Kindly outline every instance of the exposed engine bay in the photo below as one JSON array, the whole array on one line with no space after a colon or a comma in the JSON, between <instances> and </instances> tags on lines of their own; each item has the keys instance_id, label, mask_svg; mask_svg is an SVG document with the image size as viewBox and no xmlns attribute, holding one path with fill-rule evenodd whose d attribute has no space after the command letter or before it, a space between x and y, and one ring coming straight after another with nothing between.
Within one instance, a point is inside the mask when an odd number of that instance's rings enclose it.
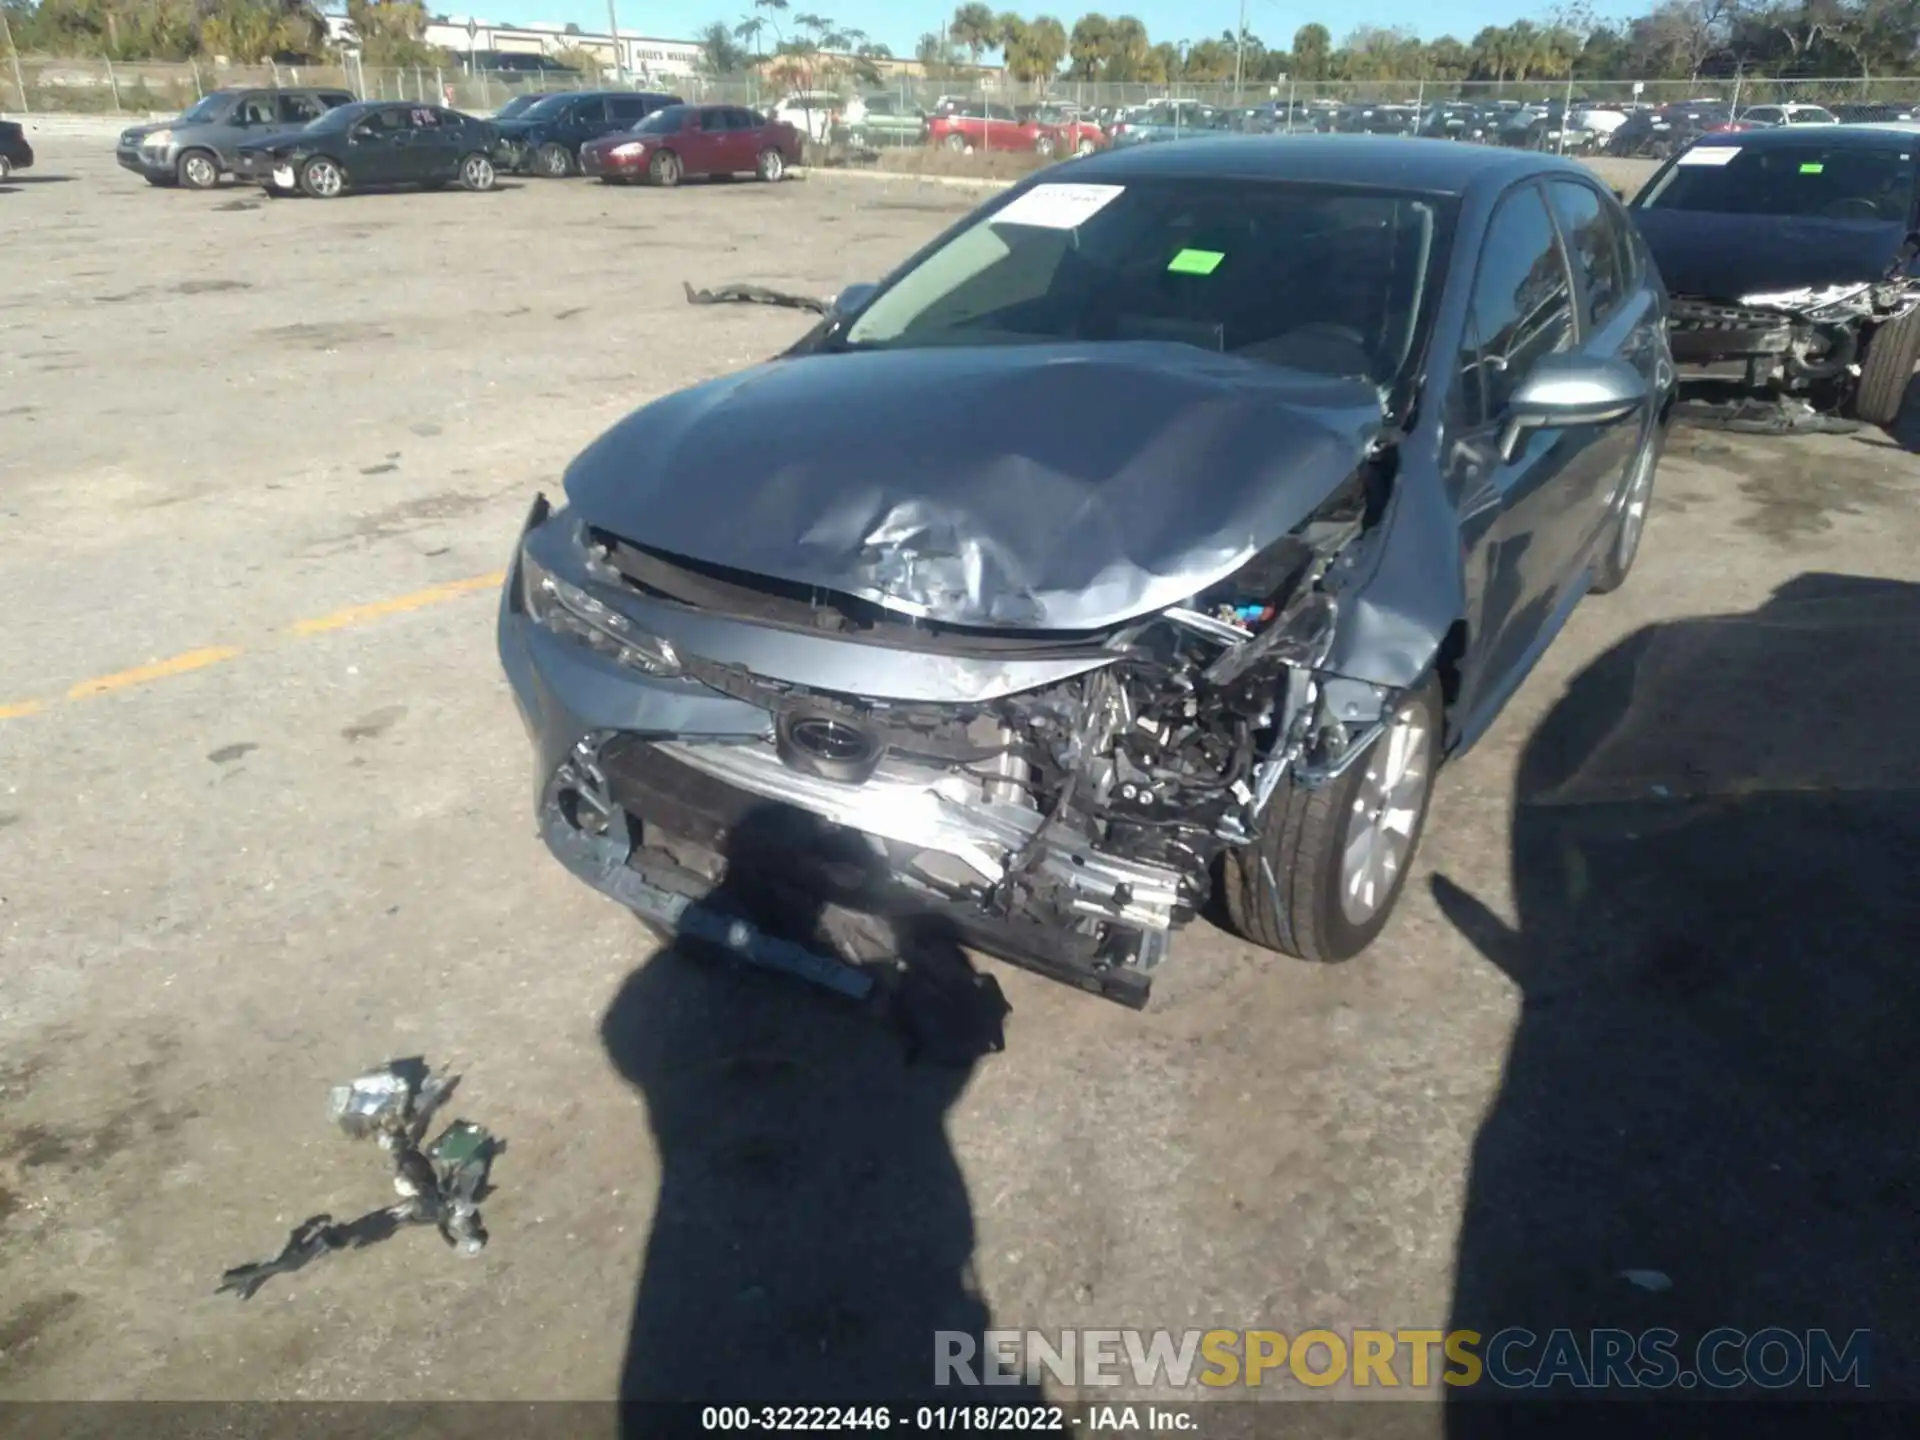
<instances>
[{"instance_id":1,"label":"exposed engine bay","mask_svg":"<svg viewBox=\"0 0 1920 1440\"><path fill-rule=\"evenodd\" d=\"M893 701L799 685L683 653L523 559L522 604L531 617L647 675L669 674L765 712L768 727L756 738L598 732L585 738L556 774L547 803L548 841L565 860L572 830L601 846L596 863L629 866L651 877L683 875L693 896L745 861L734 830L754 807L808 817L771 844L763 867L865 910L883 889L940 908L983 948L1131 1004L1145 1004L1148 976L1165 952L1168 934L1205 907L1219 855L1254 838L1259 814L1284 776L1322 784L1369 745L1390 692L1323 673L1340 617L1342 585L1385 505L1391 450L1379 450L1293 531L1187 602L1104 632L989 632L925 623L866 601L685 560L579 524L587 574L647 601L754 624L950 654L1011 653L1079 658L1086 667L1056 682L973 702Z\"/></svg>"},{"instance_id":2,"label":"exposed engine bay","mask_svg":"<svg viewBox=\"0 0 1920 1440\"><path fill-rule=\"evenodd\" d=\"M1687 419L1761 433L1852 428L1840 419L1850 414L1865 360L1877 331L1920 305L1920 278L1889 278L1876 283L1844 284L1748 295L1733 302L1688 295L1673 295L1668 329L1674 356L1687 385L1680 405Z\"/></svg>"}]
</instances>

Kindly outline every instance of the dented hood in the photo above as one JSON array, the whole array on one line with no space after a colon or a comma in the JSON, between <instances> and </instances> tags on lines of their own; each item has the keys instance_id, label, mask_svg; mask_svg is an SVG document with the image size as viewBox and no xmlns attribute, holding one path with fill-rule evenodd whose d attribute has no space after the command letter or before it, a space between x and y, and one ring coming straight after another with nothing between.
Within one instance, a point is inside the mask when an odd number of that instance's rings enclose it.
<instances>
[{"instance_id":1,"label":"dented hood","mask_svg":"<svg viewBox=\"0 0 1920 1440\"><path fill-rule=\"evenodd\" d=\"M1362 459L1383 425L1378 392L1364 381L1318 377L1167 342L1131 342L821 354L776 360L657 400L614 426L576 459L564 479L569 502L587 522L673 555L866 598L904 613L946 623L1031 629L1098 629L1181 601L1225 576L1309 515Z\"/></svg>"},{"instance_id":2,"label":"dented hood","mask_svg":"<svg viewBox=\"0 0 1920 1440\"><path fill-rule=\"evenodd\" d=\"M1906 227L1902 223L1634 209L1629 212L1646 241L1670 293L1736 302L1741 296L1875 281L1884 277L1905 239Z\"/></svg>"}]
</instances>

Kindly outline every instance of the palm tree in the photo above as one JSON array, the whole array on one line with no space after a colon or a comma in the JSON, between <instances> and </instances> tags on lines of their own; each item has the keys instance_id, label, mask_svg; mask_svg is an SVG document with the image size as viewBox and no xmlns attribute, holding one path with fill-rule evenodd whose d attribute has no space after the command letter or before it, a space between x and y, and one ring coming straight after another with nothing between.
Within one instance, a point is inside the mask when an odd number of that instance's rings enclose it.
<instances>
[{"instance_id":1,"label":"palm tree","mask_svg":"<svg viewBox=\"0 0 1920 1440\"><path fill-rule=\"evenodd\" d=\"M984 52L1000 44L1000 27L998 19L987 5L975 2L957 7L949 26L949 32L954 43L966 49L976 66Z\"/></svg>"}]
</instances>

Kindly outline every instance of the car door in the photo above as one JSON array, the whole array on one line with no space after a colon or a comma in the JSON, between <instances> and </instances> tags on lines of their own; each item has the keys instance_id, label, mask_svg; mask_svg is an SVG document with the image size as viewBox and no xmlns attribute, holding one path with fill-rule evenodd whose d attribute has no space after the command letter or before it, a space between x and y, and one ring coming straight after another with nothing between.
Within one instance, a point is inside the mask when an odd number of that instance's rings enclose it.
<instances>
[{"instance_id":1,"label":"car door","mask_svg":"<svg viewBox=\"0 0 1920 1440\"><path fill-rule=\"evenodd\" d=\"M1555 178L1547 182L1547 195L1574 278L1580 353L1596 361L1622 359L1640 374L1649 397L1659 397L1666 387L1663 321L1654 292L1638 283L1626 216L1612 197L1581 179ZM1588 443L1572 455L1561 479L1568 518L1569 566L1583 569L1608 531L1628 473L1653 425L1655 398L1629 418L1584 430Z\"/></svg>"},{"instance_id":2,"label":"car door","mask_svg":"<svg viewBox=\"0 0 1920 1440\"><path fill-rule=\"evenodd\" d=\"M1579 338L1572 277L1542 189L1531 179L1506 192L1493 211L1480 248L1444 411L1443 468L1459 509L1468 606L1469 646L1462 665L1463 736L1475 737L1520 682L1570 608L1565 574L1567 499L1561 480L1571 456L1592 438L1569 430L1544 429L1524 434L1508 459L1499 454L1509 398L1540 358L1572 348Z\"/></svg>"},{"instance_id":3,"label":"car door","mask_svg":"<svg viewBox=\"0 0 1920 1440\"><path fill-rule=\"evenodd\" d=\"M703 106L693 111L691 123L683 139L682 160L685 173L692 175L707 175L726 172L731 168L728 162L730 144L726 108L721 106Z\"/></svg>"},{"instance_id":4,"label":"car door","mask_svg":"<svg viewBox=\"0 0 1920 1440\"><path fill-rule=\"evenodd\" d=\"M409 168L406 151L412 139L405 106L383 106L364 115L350 127L347 137L345 163L350 181L357 186L392 184L405 177Z\"/></svg>"},{"instance_id":5,"label":"car door","mask_svg":"<svg viewBox=\"0 0 1920 1440\"><path fill-rule=\"evenodd\" d=\"M448 125L437 107L417 105L407 109L408 135L398 152L400 163L395 180L414 183L438 182L453 178L457 170L454 128Z\"/></svg>"},{"instance_id":6,"label":"car door","mask_svg":"<svg viewBox=\"0 0 1920 1440\"><path fill-rule=\"evenodd\" d=\"M242 142L271 135L284 128L278 122L273 93L266 91L254 91L239 96L219 124L209 129L208 138L223 167L231 170L235 159L235 147Z\"/></svg>"}]
</instances>

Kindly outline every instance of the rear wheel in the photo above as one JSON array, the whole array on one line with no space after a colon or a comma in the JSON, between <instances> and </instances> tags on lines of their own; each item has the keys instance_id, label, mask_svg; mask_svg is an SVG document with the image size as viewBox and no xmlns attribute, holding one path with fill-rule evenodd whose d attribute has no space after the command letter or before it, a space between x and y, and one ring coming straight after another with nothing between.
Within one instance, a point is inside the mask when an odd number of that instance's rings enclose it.
<instances>
[{"instance_id":1,"label":"rear wheel","mask_svg":"<svg viewBox=\"0 0 1920 1440\"><path fill-rule=\"evenodd\" d=\"M337 197L345 188L345 175L338 163L326 156L317 156L308 160L301 169L299 178L301 187L310 197L326 199Z\"/></svg>"},{"instance_id":2,"label":"rear wheel","mask_svg":"<svg viewBox=\"0 0 1920 1440\"><path fill-rule=\"evenodd\" d=\"M1082 157L1090 155L1097 149L1094 141L1089 137L1082 137L1075 147L1075 155Z\"/></svg>"},{"instance_id":3,"label":"rear wheel","mask_svg":"<svg viewBox=\"0 0 1920 1440\"><path fill-rule=\"evenodd\" d=\"M957 133L952 133L947 136L944 142L947 149L956 152L965 152L968 148L968 144L964 135Z\"/></svg>"},{"instance_id":4,"label":"rear wheel","mask_svg":"<svg viewBox=\"0 0 1920 1440\"><path fill-rule=\"evenodd\" d=\"M535 158L535 166L539 174L551 178L565 178L572 172L573 164L572 157L565 146L549 141L540 147Z\"/></svg>"},{"instance_id":5,"label":"rear wheel","mask_svg":"<svg viewBox=\"0 0 1920 1440\"><path fill-rule=\"evenodd\" d=\"M1881 325L1872 333L1862 365L1854 412L1860 419L1876 425L1891 425L1897 419L1916 365L1920 360L1920 306L1895 320Z\"/></svg>"},{"instance_id":6,"label":"rear wheel","mask_svg":"<svg viewBox=\"0 0 1920 1440\"><path fill-rule=\"evenodd\" d=\"M1055 152L1055 140L1051 135L1042 134L1035 139L1035 153L1041 156L1050 158Z\"/></svg>"},{"instance_id":7,"label":"rear wheel","mask_svg":"<svg viewBox=\"0 0 1920 1440\"><path fill-rule=\"evenodd\" d=\"M784 179L786 167L784 158L777 149L769 148L759 153L756 170L759 179L765 182L774 183Z\"/></svg>"},{"instance_id":8,"label":"rear wheel","mask_svg":"<svg viewBox=\"0 0 1920 1440\"><path fill-rule=\"evenodd\" d=\"M12 161L4 155L0 155L0 181L4 181L11 176L13 169Z\"/></svg>"},{"instance_id":9,"label":"rear wheel","mask_svg":"<svg viewBox=\"0 0 1920 1440\"><path fill-rule=\"evenodd\" d=\"M212 188L218 183L219 169L217 161L209 152L202 150L189 150L180 156L176 164L176 176L181 185L189 189L204 190Z\"/></svg>"},{"instance_id":10,"label":"rear wheel","mask_svg":"<svg viewBox=\"0 0 1920 1440\"><path fill-rule=\"evenodd\" d=\"M672 187L678 184L682 174L682 167L678 157L672 151L661 151L654 155L649 166L649 176L654 184L664 187Z\"/></svg>"},{"instance_id":11,"label":"rear wheel","mask_svg":"<svg viewBox=\"0 0 1920 1440\"><path fill-rule=\"evenodd\" d=\"M1423 829L1440 751L1442 720L1438 683L1431 678L1405 697L1376 741L1336 779L1315 790L1283 778L1263 811L1255 841L1227 853L1223 869L1224 897L1234 928L1247 939L1266 948L1317 962L1342 962L1360 954L1384 930L1403 887Z\"/></svg>"},{"instance_id":12,"label":"rear wheel","mask_svg":"<svg viewBox=\"0 0 1920 1440\"><path fill-rule=\"evenodd\" d=\"M476 152L463 158L460 165L459 175L462 188L475 193L493 189L496 179L496 170L491 160L484 154Z\"/></svg>"},{"instance_id":13,"label":"rear wheel","mask_svg":"<svg viewBox=\"0 0 1920 1440\"><path fill-rule=\"evenodd\" d=\"M1597 562L1589 589L1594 594L1609 594L1625 583L1635 561L1651 500L1660 452L1660 432L1656 427L1634 460L1613 532L1605 550Z\"/></svg>"}]
</instances>

